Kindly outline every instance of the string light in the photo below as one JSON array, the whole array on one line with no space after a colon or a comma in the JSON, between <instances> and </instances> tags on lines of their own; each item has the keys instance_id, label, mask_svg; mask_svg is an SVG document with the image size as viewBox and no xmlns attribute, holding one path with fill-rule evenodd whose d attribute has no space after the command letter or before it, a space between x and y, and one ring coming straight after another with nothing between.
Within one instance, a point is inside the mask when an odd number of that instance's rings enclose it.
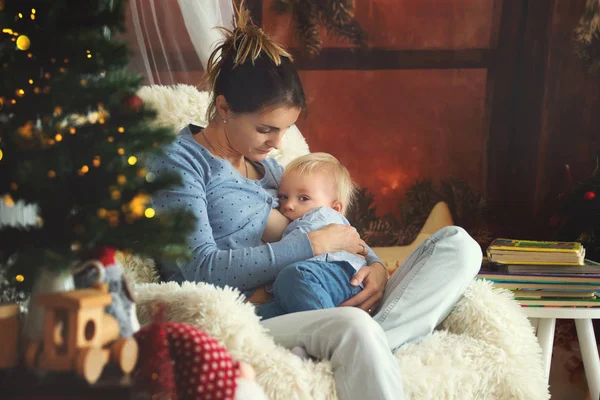
<instances>
[{"instance_id":1,"label":"string light","mask_svg":"<svg viewBox=\"0 0 600 400\"><path fill-rule=\"evenodd\" d=\"M16 91L16 95L19 97L23 97L25 95L25 91L22 89L17 89Z\"/></svg>"},{"instance_id":2,"label":"string light","mask_svg":"<svg viewBox=\"0 0 600 400\"><path fill-rule=\"evenodd\" d=\"M18 13L18 17L21 18L23 18L23 14L22 13Z\"/></svg>"},{"instance_id":3,"label":"string light","mask_svg":"<svg viewBox=\"0 0 600 400\"><path fill-rule=\"evenodd\" d=\"M55 144L55 140L52 139L48 139L47 142L47 144L51 146Z\"/></svg>"},{"instance_id":4,"label":"string light","mask_svg":"<svg viewBox=\"0 0 600 400\"><path fill-rule=\"evenodd\" d=\"M69 63L69 59L68 58L64 58L63 62L66 64Z\"/></svg>"},{"instance_id":5,"label":"string light","mask_svg":"<svg viewBox=\"0 0 600 400\"><path fill-rule=\"evenodd\" d=\"M25 35L21 35L17 38L16 43L16 45L19 50L25 51L29 49L31 44L30 39Z\"/></svg>"},{"instance_id":6,"label":"string light","mask_svg":"<svg viewBox=\"0 0 600 400\"><path fill-rule=\"evenodd\" d=\"M105 218L107 214L107 210L104 208L99 208L97 211L97 215L100 219L104 219Z\"/></svg>"},{"instance_id":7,"label":"string light","mask_svg":"<svg viewBox=\"0 0 600 400\"><path fill-rule=\"evenodd\" d=\"M148 171L146 168L142 168L137 171L137 175L141 178L145 177L147 175Z\"/></svg>"},{"instance_id":8,"label":"string light","mask_svg":"<svg viewBox=\"0 0 600 400\"><path fill-rule=\"evenodd\" d=\"M27 56L28 58L32 58L33 56L33 54L32 53L28 53Z\"/></svg>"},{"instance_id":9,"label":"string light","mask_svg":"<svg viewBox=\"0 0 600 400\"><path fill-rule=\"evenodd\" d=\"M154 209L152 208L147 208L144 213L147 219L148 218L152 218L154 217L156 213Z\"/></svg>"},{"instance_id":10,"label":"string light","mask_svg":"<svg viewBox=\"0 0 600 400\"><path fill-rule=\"evenodd\" d=\"M11 99L11 104L14 104L12 105L16 104L16 99Z\"/></svg>"},{"instance_id":11,"label":"string light","mask_svg":"<svg viewBox=\"0 0 600 400\"><path fill-rule=\"evenodd\" d=\"M86 50L87 56L88 59L92 58L92 55L90 50Z\"/></svg>"},{"instance_id":12,"label":"string light","mask_svg":"<svg viewBox=\"0 0 600 400\"><path fill-rule=\"evenodd\" d=\"M35 14L32 13L30 16L31 20L35 20Z\"/></svg>"},{"instance_id":13,"label":"string light","mask_svg":"<svg viewBox=\"0 0 600 400\"><path fill-rule=\"evenodd\" d=\"M29 84L33 84L34 83L33 79L30 79L28 80Z\"/></svg>"},{"instance_id":14,"label":"string light","mask_svg":"<svg viewBox=\"0 0 600 400\"><path fill-rule=\"evenodd\" d=\"M95 156L93 160L93 162L92 162L94 167L99 167L101 165L101 161L100 156Z\"/></svg>"},{"instance_id":15,"label":"string light","mask_svg":"<svg viewBox=\"0 0 600 400\"><path fill-rule=\"evenodd\" d=\"M54 109L53 115L56 116L60 116L62 113L62 108L60 106L56 106Z\"/></svg>"},{"instance_id":16,"label":"string light","mask_svg":"<svg viewBox=\"0 0 600 400\"><path fill-rule=\"evenodd\" d=\"M117 182L121 185L125 185L127 183L127 179L125 175L121 174L117 177Z\"/></svg>"},{"instance_id":17,"label":"string light","mask_svg":"<svg viewBox=\"0 0 600 400\"><path fill-rule=\"evenodd\" d=\"M15 280L20 283L24 281L24 276L20 274L18 274L17 276L16 274Z\"/></svg>"},{"instance_id":18,"label":"string light","mask_svg":"<svg viewBox=\"0 0 600 400\"><path fill-rule=\"evenodd\" d=\"M73 241L71 245L71 250L75 252L75 251L79 251L81 248L81 243L77 241Z\"/></svg>"},{"instance_id":19,"label":"string light","mask_svg":"<svg viewBox=\"0 0 600 400\"><path fill-rule=\"evenodd\" d=\"M35 93L33 94L38 94L40 93L40 89L39 87L35 87L33 91Z\"/></svg>"},{"instance_id":20,"label":"string light","mask_svg":"<svg viewBox=\"0 0 600 400\"><path fill-rule=\"evenodd\" d=\"M125 154L125 150L123 148L119 148L117 151L117 152L119 155L123 155Z\"/></svg>"},{"instance_id":21,"label":"string light","mask_svg":"<svg viewBox=\"0 0 600 400\"><path fill-rule=\"evenodd\" d=\"M44 75L45 80L46 79L50 79L51 78L51 74L48 72L47 71Z\"/></svg>"},{"instance_id":22,"label":"string light","mask_svg":"<svg viewBox=\"0 0 600 400\"><path fill-rule=\"evenodd\" d=\"M2 32L7 34L12 35L13 33L12 29L8 28L4 28L3 27Z\"/></svg>"},{"instance_id":23,"label":"string light","mask_svg":"<svg viewBox=\"0 0 600 400\"><path fill-rule=\"evenodd\" d=\"M4 102L4 98L2 97L0 97L0 112L3 108Z\"/></svg>"},{"instance_id":24,"label":"string light","mask_svg":"<svg viewBox=\"0 0 600 400\"><path fill-rule=\"evenodd\" d=\"M87 165L83 165L81 169L81 171L83 174L87 174L85 173L89 172L89 167Z\"/></svg>"},{"instance_id":25,"label":"string light","mask_svg":"<svg viewBox=\"0 0 600 400\"><path fill-rule=\"evenodd\" d=\"M15 204L15 203L12 197L8 194L4 195L3 197L5 205L9 208L12 208Z\"/></svg>"},{"instance_id":26,"label":"string light","mask_svg":"<svg viewBox=\"0 0 600 400\"><path fill-rule=\"evenodd\" d=\"M134 156L130 156L128 159L128 164L132 166L136 164L137 162L137 158Z\"/></svg>"},{"instance_id":27,"label":"string light","mask_svg":"<svg viewBox=\"0 0 600 400\"><path fill-rule=\"evenodd\" d=\"M58 143L59 142L63 140L63 136L59 133L55 135L55 139Z\"/></svg>"},{"instance_id":28,"label":"string light","mask_svg":"<svg viewBox=\"0 0 600 400\"><path fill-rule=\"evenodd\" d=\"M124 133L125 130L124 127L120 127L117 129L119 133Z\"/></svg>"},{"instance_id":29,"label":"string light","mask_svg":"<svg viewBox=\"0 0 600 400\"><path fill-rule=\"evenodd\" d=\"M76 133L76 128L72 127L69 129L69 133L72 135L75 135Z\"/></svg>"},{"instance_id":30,"label":"string light","mask_svg":"<svg viewBox=\"0 0 600 400\"><path fill-rule=\"evenodd\" d=\"M0 162L3 158L3 152L0 148Z\"/></svg>"},{"instance_id":31,"label":"string light","mask_svg":"<svg viewBox=\"0 0 600 400\"><path fill-rule=\"evenodd\" d=\"M36 10L33 8L32 7L31 12L32 14L36 14Z\"/></svg>"},{"instance_id":32,"label":"string light","mask_svg":"<svg viewBox=\"0 0 600 400\"><path fill-rule=\"evenodd\" d=\"M115 200L119 200L121 197L121 192L116 189L112 189L110 193L112 199Z\"/></svg>"},{"instance_id":33,"label":"string light","mask_svg":"<svg viewBox=\"0 0 600 400\"><path fill-rule=\"evenodd\" d=\"M81 86L85 86L87 85L87 81L85 79L81 79L80 82Z\"/></svg>"},{"instance_id":34,"label":"string light","mask_svg":"<svg viewBox=\"0 0 600 400\"><path fill-rule=\"evenodd\" d=\"M52 170L51 169L48 173L48 177L52 179L56 177L56 172Z\"/></svg>"},{"instance_id":35,"label":"string light","mask_svg":"<svg viewBox=\"0 0 600 400\"><path fill-rule=\"evenodd\" d=\"M109 142L110 143L114 142L114 137L110 136L107 138L108 143Z\"/></svg>"}]
</instances>

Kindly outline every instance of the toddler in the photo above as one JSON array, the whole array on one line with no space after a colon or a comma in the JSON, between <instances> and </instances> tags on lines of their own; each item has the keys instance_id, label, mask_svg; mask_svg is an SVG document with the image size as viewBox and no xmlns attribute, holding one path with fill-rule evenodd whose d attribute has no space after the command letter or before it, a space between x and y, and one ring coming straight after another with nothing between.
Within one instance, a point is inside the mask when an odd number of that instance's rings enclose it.
<instances>
[{"instance_id":1,"label":"toddler","mask_svg":"<svg viewBox=\"0 0 600 400\"><path fill-rule=\"evenodd\" d=\"M281 181L279 190L280 212L291 221L282 233L284 237L298 230L305 232L317 230L333 223L350 225L344 215L355 196L356 188L350 177L348 170L333 156L325 153L311 153L293 160L286 168ZM278 274L272 288L273 300L259 307L256 313L264 319L288 313L336 307L362 290L362 285L352 286L350 282L353 276L363 267L379 261L372 250L368 249L366 260L358 256L344 251L324 254L286 266ZM264 236L272 236L274 232L265 232Z\"/></svg>"}]
</instances>

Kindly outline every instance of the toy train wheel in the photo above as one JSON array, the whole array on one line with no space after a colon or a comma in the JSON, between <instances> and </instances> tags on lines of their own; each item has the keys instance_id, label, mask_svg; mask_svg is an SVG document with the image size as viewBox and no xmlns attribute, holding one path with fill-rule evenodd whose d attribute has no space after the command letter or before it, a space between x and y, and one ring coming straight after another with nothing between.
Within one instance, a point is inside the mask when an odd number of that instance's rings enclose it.
<instances>
[{"instance_id":1,"label":"toy train wheel","mask_svg":"<svg viewBox=\"0 0 600 400\"><path fill-rule=\"evenodd\" d=\"M111 360L118 365L125 374L129 374L134 368L138 358L138 346L136 341L132 338L120 338L113 343L111 347Z\"/></svg>"},{"instance_id":2,"label":"toy train wheel","mask_svg":"<svg viewBox=\"0 0 600 400\"><path fill-rule=\"evenodd\" d=\"M25 361L26 365L29 369L33 369L37 368L38 360L42 350L42 342L39 340L32 340L27 346L24 356L25 356Z\"/></svg>"},{"instance_id":3,"label":"toy train wheel","mask_svg":"<svg viewBox=\"0 0 600 400\"><path fill-rule=\"evenodd\" d=\"M81 349L77 354L75 364L76 372L85 379L88 383L92 384L96 382L99 378L107 361L104 352L99 348L92 347L90 348Z\"/></svg>"}]
</instances>

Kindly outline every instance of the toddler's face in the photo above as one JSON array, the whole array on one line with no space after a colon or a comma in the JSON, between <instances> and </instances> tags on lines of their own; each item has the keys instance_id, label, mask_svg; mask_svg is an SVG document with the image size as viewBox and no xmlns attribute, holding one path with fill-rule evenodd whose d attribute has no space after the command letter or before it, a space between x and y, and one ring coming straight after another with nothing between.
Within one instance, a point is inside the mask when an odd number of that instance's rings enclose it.
<instances>
[{"instance_id":1,"label":"toddler's face","mask_svg":"<svg viewBox=\"0 0 600 400\"><path fill-rule=\"evenodd\" d=\"M289 219L293 221L315 208L326 206L331 208L336 201L335 190L335 183L332 177L320 172L313 172L302 176L294 172L285 175L281 182L279 191L280 205L280 211Z\"/></svg>"}]
</instances>

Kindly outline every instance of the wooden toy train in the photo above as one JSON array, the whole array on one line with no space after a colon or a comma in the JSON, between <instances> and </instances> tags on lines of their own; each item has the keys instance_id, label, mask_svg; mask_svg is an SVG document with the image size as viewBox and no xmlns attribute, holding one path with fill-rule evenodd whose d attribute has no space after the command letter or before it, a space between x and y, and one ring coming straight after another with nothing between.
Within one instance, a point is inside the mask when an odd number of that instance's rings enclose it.
<instances>
[{"instance_id":1,"label":"wooden toy train","mask_svg":"<svg viewBox=\"0 0 600 400\"><path fill-rule=\"evenodd\" d=\"M25 345L24 356L25 365L31 369L54 371L73 371L90 383L95 383L99 378L105 366L110 362L116 364L124 374L128 374L134 369L138 356L137 342L132 338L120 337L118 322L105 312L105 308L112 300L106 285L98 285L93 288L41 295L36 298L38 306L44 307L43 340L28 340ZM15 343L18 336L15 332L14 318L3 318L1 325L10 326ZM11 353L5 357L4 367L10 367L10 360L16 365L16 355ZM19 347L14 343L13 350ZM0 360L0 368L4 364ZM6 308L12 310L14 315L14 308Z\"/></svg>"}]
</instances>

